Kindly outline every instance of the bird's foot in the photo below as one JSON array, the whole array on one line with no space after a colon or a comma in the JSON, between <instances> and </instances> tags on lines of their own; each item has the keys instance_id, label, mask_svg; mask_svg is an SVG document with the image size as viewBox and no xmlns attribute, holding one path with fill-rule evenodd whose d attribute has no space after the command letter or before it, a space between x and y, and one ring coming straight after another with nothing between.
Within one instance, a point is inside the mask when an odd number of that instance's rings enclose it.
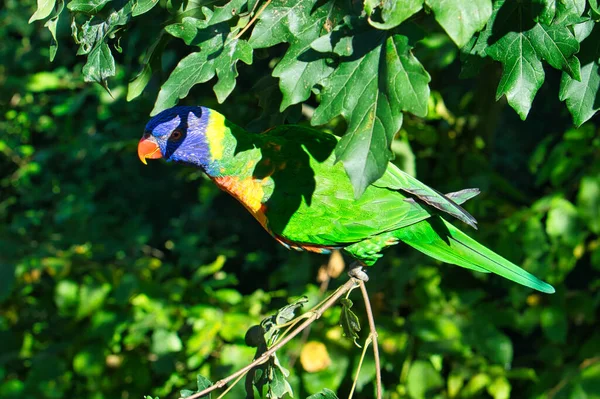
<instances>
[{"instance_id":1,"label":"bird's foot","mask_svg":"<svg viewBox=\"0 0 600 399\"><path fill-rule=\"evenodd\" d=\"M353 278L366 282L370 279L369 278L367 274L363 269L363 265L361 263L357 262L353 262L349 267L348 275Z\"/></svg>"}]
</instances>

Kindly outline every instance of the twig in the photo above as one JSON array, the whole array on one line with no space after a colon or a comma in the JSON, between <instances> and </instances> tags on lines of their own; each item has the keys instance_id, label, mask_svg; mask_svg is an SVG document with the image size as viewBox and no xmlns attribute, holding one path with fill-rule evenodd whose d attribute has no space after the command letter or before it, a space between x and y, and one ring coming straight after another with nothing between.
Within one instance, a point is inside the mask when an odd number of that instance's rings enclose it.
<instances>
[{"instance_id":1,"label":"twig","mask_svg":"<svg viewBox=\"0 0 600 399\"><path fill-rule=\"evenodd\" d=\"M548 392L547 399L551 399L567 385L577 374L575 373L571 373L566 377L561 380L557 385ZM596 363L600 362L600 356L593 357L583 360L579 366L577 371L580 372Z\"/></svg>"},{"instance_id":2,"label":"twig","mask_svg":"<svg viewBox=\"0 0 600 399\"><path fill-rule=\"evenodd\" d=\"M327 289L331 280L332 279L328 277L322 281L320 285L319 292L319 300L323 296ZM305 345L308 340L309 334L310 334L311 326L305 329L302 335L298 346L301 348ZM289 362L289 368L292 369L300 356L300 351L296 352L291 358Z\"/></svg>"},{"instance_id":3,"label":"twig","mask_svg":"<svg viewBox=\"0 0 600 399\"><path fill-rule=\"evenodd\" d=\"M348 399L351 399L354 393L358 380L358 379L367 350L372 341L372 336L370 333L365 342L361 355L356 372L352 387L348 397Z\"/></svg>"},{"instance_id":4,"label":"twig","mask_svg":"<svg viewBox=\"0 0 600 399\"><path fill-rule=\"evenodd\" d=\"M234 40L240 38L254 23L264 10L270 3L273 0L267 0L264 5L260 8L254 16L249 22L234 38Z\"/></svg>"},{"instance_id":5,"label":"twig","mask_svg":"<svg viewBox=\"0 0 600 399\"><path fill-rule=\"evenodd\" d=\"M255 367L266 362L275 352L285 345L292 339L321 316L325 311L336 303L339 298L354 287L357 282L355 278L351 278L342 286L336 291L320 306L314 310L312 315L280 341L278 342L251 363L227 377L218 381L213 385L199 392L187 397L186 399L196 399L206 395L211 392L224 386L231 381L245 374ZM376 342L375 337L373 342ZM370 304L368 308L370 311Z\"/></svg>"},{"instance_id":6,"label":"twig","mask_svg":"<svg viewBox=\"0 0 600 399\"><path fill-rule=\"evenodd\" d=\"M376 374L376 381L377 399L382 399L382 385L381 370L379 353L378 342L378 336L375 325L371 306L366 287L364 281L359 281L359 286L361 290L367 314L370 331L370 334L372 338L374 358L375 362Z\"/></svg>"}]
</instances>

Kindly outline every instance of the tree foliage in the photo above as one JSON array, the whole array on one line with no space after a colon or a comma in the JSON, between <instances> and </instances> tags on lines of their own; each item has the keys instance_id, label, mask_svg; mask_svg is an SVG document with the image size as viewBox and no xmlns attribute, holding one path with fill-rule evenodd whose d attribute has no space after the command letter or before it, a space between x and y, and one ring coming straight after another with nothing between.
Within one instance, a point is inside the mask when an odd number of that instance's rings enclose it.
<instances>
[{"instance_id":1,"label":"tree foliage","mask_svg":"<svg viewBox=\"0 0 600 399\"><path fill-rule=\"evenodd\" d=\"M479 186L483 194L466 207L480 221L477 239L556 286L557 294L545 297L496 278L437 263L404 247L393 248L369 271L373 305L380 334L385 392L389 398L544 397L599 398L600 375L598 322L600 253L598 97L598 4L594 1L335 1L70 0L7 0L0 12L0 132L0 398L121 397L175 397L181 390L195 391L252 361L257 349L246 345L246 331L286 307L290 298L308 295L307 309L319 302L321 283L314 280L325 258L287 251L271 239L235 201L219 191L196 170L156 163L144 168L135 157L135 145L149 114L179 102L214 107L238 124L258 130L286 122L318 124L344 138L337 150L359 192L394 154L398 166L443 192ZM306 347L294 341L277 358L290 373L285 379L296 398L330 398L348 395L360 353L351 341L364 342L366 321L357 300L351 315L344 306L332 309L314 325ZM373 398L374 363L367 357L358 381L356 397ZM230 397L245 396L244 386L235 386ZM349 332L338 324L343 312Z\"/></svg>"},{"instance_id":2,"label":"tree foliage","mask_svg":"<svg viewBox=\"0 0 600 399\"><path fill-rule=\"evenodd\" d=\"M73 17L73 37L80 46L78 53L88 55L83 71L84 79L107 85L107 79L115 75L115 62L111 47L120 52L119 40L127 34L122 28L138 19L151 18L145 15L158 5L162 12L160 24L164 29L156 29L155 43L147 49L146 62L141 72L129 85L128 99L132 100L140 94L154 72L150 60L160 58L165 46L159 46L166 34L183 40L192 52L178 61L158 93L152 115L173 106L181 99L186 97L193 86L218 78L213 88L219 103L223 103L235 88L239 61L249 65L253 63L253 52L265 49L276 66L270 74L278 79L282 96L279 112L309 100L312 90L321 100L311 119L311 125L323 125L337 117L343 117L347 124L345 134L336 151L337 159L343 162L358 196L385 171L386 164L393 156L390 146L394 136L402 125L402 115L407 112L421 117L426 116L430 76L411 49L431 30L434 19L467 58L466 69L491 59L502 64L503 71L496 93L497 98L504 96L521 118L525 119L545 78L544 63L563 73L558 97L565 102L577 125L581 125L597 111L599 48L595 22L600 16L595 5L588 7L585 0L560 2L527 0L515 2L500 0L411 1L367 0L363 2L302 0L292 2L287 0L237 0L210 2L194 0L142 0L73 0L66 5ZM63 0L41 0L30 21L49 18L48 27L53 33L63 7ZM54 57L57 44L53 39L50 56ZM290 44L284 51L278 48L283 43ZM266 112L277 112L274 107Z\"/></svg>"}]
</instances>

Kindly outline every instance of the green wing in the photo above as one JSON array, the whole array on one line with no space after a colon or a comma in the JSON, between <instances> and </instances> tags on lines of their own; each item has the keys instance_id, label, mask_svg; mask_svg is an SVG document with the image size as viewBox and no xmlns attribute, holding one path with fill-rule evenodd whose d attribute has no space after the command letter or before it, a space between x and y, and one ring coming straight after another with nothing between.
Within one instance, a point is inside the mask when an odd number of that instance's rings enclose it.
<instances>
[{"instance_id":1,"label":"green wing","mask_svg":"<svg viewBox=\"0 0 600 399\"><path fill-rule=\"evenodd\" d=\"M424 184L412 176L404 172L393 164L390 163L385 173L380 179L373 183L374 186L400 190L407 192L417 197L426 203L436 208L453 216L474 228L477 229L475 218L449 197Z\"/></svg>"},{"instance_id":2,"label":"green wing","mask_svg":"<svg viewBox=\"0 0 600 399\"><path fill-rule=\"evenodd\" d=\"M450 204L449 208L456 214L462 214L455 209L462 209L451 199L438 193L391 165L379 184L369 186L359 199L355 199L352 185L341 163L335 163L334 150L337 140L334 136L299 126L287 126L277 128L262 135L262 156L271 169L270 177L273 182L273 191L265 203L269 229L275 234L295 243L306 243L330 246L339 246L357 242L382 233L414 224L431 216L430 209L398 190L421 193L418 198L438 198L437 202ZM407 187L399 186L403 181Z\"/></svg>"},{"instance_id":3,"label":"green wing","mask_svg":"<svg viewBox=\"0 0 600 399\"><path fill-rule=\"evenodd\" d=\"M475 270L491 272L523 285L545 293L555 293L554 288L474 240L463 233L441 217L437 216L430 219L420 222L399 230L394 235L400 240L431 257L449 263Z\"/></svg>"}]
</instances>

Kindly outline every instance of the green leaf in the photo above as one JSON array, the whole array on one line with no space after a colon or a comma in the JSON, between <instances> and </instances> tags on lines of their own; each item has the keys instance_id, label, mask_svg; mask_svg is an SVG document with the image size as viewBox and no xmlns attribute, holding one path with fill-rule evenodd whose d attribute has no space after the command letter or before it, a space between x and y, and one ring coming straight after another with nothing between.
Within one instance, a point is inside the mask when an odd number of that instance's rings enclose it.
<instances>
[{"instance_id":1,"label":"green leaf","mask_svg":"<svg viewBox=\"0 0 600 399\"><path fill-rule=\"evenodd\" d=\"M83 350L75 355L73 359L73 370L80 375L88 377L98 377L103 373L105 365L105 357L101 347L97 346L95 346Z\"/></svg>"},{"instance_id":2,"label":"green leaf","mask_svg":"<svg viewBox=\"0 0 600 399\"><path fill-rule=\"evenodd\" d=\"M577 207L582 219L586 222L591 231L597 234L600 234L600 176L596 175L594 176L584 176L581 180L577 200Z\"/></svg>"},{"instance_id":3,"label":"green leaf","mask_svg":"<svg viewBox=\"0 0 600 399\"><path fill-rule=\"evenodd\" d=\"M441 25L458 47L462 47L471 39L474 34L485 26L489 19L492 13L492 0L426 0L426 4L431 8L434 14L436 21Z\"/></svg>"},{"instance_id":4,"label":"green leaf","mask_svg":"<svg viewBox=\"0 0 600 399\"><path fill-rule=\"evenodd\" d=\"M54 8L56 0L37 0L37 9L34 13L30 18L28 22L30 23L39 20L47 18L51 13Z\"/></svg>"},{"instance_id":5,"label":"green leaf","mask_svg":"<svg viewBox=\"0 0 600 399\"><path fill-rule=\"evenodd\" d=\"M184 398L188 397L194 394L202 391L208 388L213 385L211 381L208 379L199 374L197 376L197 389L196 391L186 390L182 390L180 391L180 395L183 399ZM205 398L205 396L202 397Z\"/></svg>"},{"instance_id":6,"label":"green leaf","mask_svg":"<svg viewBox=\"0 0 600 399\"><path fill-rule=\"evenodd\" d=\"M511 390L511 386L509 381L504 377L497 377L487 388L488 393L495 399L509 399Z\"/></svg>"},{"instance_id":7,"label":"green leaf","mask_svg":"<svg viewBox=\"0 0 600 399\"><path fill-rule=\"evenodd\" d=\"M15 276L15 270L16 268L14 264L6 264L0 263L0 303L10 296L16 279Z\"/></svg>"},{"instance_id":8,"label":"green leaf","mask_svg":"<svg viewBox=\"0 0 600 399\"><path fill-rule=\"evenodd\" d=\"M87 61L82 70L85 82L95 82L105 84L107 78L114 76L116 72L114 59L107 43L102 42L93 49L88 56Z\"/></svg>"},{"instance_id":9,"label":"green leaf","mask_svg":"<svg viewBox=\"0 0 600 399\"><path fill-rule=\"evenodd\" d=\"M579 50L579 44L569 29L564 26L556 25L545 26L538 23L532 29L529 36L535 45L538 54L556 69L562 70L575 80L581 80L580 71L580 64L578 58L574 56Z\"/></svg>"},{"instance_id":10,"label":"green leaf","mask_svg":"<svg viewBox=\"0 0 600 399\"><path fill-rule=\"evenodd\" d=\"M407 389L411 398L418 399L422 399L432 397L435 392L444 386L444 381L439 373L430 362L422 360L417 360L412 364L408 373L407 382Z\"/></svg>"},{"instance_id":11,"label":"green leaf","mask_svg":"<svg viewBox=\"0 0 600 399\"><path fill-rule=\"evenodd\" d=\"M536 51L533 43L526 33L526 31L516 30L507 33L487 49L487 54L503 64L503 73L496 94L496 98L506 95L508 102L521 118L525 119L531 107L533 100L545 77L542 64ZM504 3L506 8L512 7L511 12L507 14L506 19L502 20L495 19L493 23L495 29L497 25L507 25L512 26L513 24L526 25L526 17L521 16L523 11L518 9L518 4L501 0L494 4L494 18ZM516 18L510 18L513 13L520 15Z\"/></svg>"},{"instance_id":12,"label":"green leaf","mask_svg":"<svg viewBox=\"0 0 600 399\"><path fill-rule=\"evenodd\" d=\"M485 51L489 56L503 64L503 73L497 91L497 99L506 94L508 102L521 118L525 119L531 107L534 97L544 81L545 76L541 60L546 60L550 65L567 73L571 78L581 79L580 62L574 55L579 51L579 44L570 29L566 20L559 23L555 21L550 25L535 22L528 2L506 2L502 0L494 3L493 12L485 32L481 35L480 40L486 40L489 46ZM547 18L538 18L539 22Z\"/></svg>"},{"instance_id":13,"label":"green leaf","mask_svg":"<svg viewBox=\"0 0 600 399\"><path fill-rule=\"evenodd\" d=\"M562 1L556 1L556 14L553 23L558 24L571 25L577 23L582 22L582 16L585 10L586 6L586 0L564 0Z\"/></svg>"},{"instance_id":14,"label":"green leaf","mask_svg":"<svg viewBox=\"0 0 600 399\"><path fill-rule=\"evenodd\" d=\"M326 388L325 388L321 391L306 398L308 399L338 399L334 392Z\"/></svg>"},{"instance_id":15,"label":"green leaf","mask_svg":"<svg viewBox=\"0 0 600 399\"><path fill-rule=\"evenodd\" d=\"M330 75L334 69L327 61L326 57L316 53L311 47L311 43L327 31L328 27L335 26L341 18L340 11L333 0L320 7L311 15L306 14L306 9L312 7L314 0L305 0L298 3L282 2L266 9L254 30L249 42L253 48L269 47L284 42L289 42L290 46L273 71L273 77L280 77L280 87L283 94L280 111L284 110L293 104L300 103L308 98L314 85ZM305 7L296 7L301 3L306 3ZM286 15L283 19L279 18L280 15ZM290 19L296 23L289 24ZM280 28L274 29L274 25Z\"/></svg>"},{"instance_id":16,"label":"green leaf","mask_svg":"<svg viewBox=\"0 0 600 399\"><path fill-rule=\"evenodd\" d=\"M97 310L102 307L106 298L111 290L111 284L105 283L101 285L87 284L80 287L78 295L78 305L76 315L77 319L81 319L90 315Z\"/></svg>"},{"instance_id":17,"label":"green leaf","mask_svg":"<svg viewBox=\"0 0 600 399\"><path fill-rule=\"evenodd\" d=\"M369 184L378 179L386 170L387 164L392 157L390 146L393 138L399 130L402 123L402 111L406 110L423 117L427 111L427 102L429 95L429 76L417 59L412 54L407 37L400 35L388 36L380 32L367 31L354 37L355 48L352 58L343 58L334 72L322 82L323 90L321 103L315 111L311 124L315 125L322 124L339 115L344 116L348 123L348 130L336 148L337 159L342 161L354 187L355 196L359 197Z\"/></svg>"},{"instance_id":18,"label":"green leaf","mask_svg":"<svg viewBox=\"0 0 600 399\"><path fill-rule=\"evenodd\" d=\"M74 310L77 305L78 301L78 296L79 288L77 284L73 281L69 280L62 280L55 286L54 301L61 314L66 314L70 313Z\"/></svg>"},{"instance_id":19,"label":"green leaf","mask_svg":"<svg viewBox=\"0 0 600 399\"><path fill-rule=\"evenodd\" d=\"M72 0L68 3L67 7L70 11L75 12L79 12L87 14L96 14L106 6L112 0Z\"/></svg>"},{"instance_id":20,"label":"green leaf","mask_svg":"<svg viewBox=\"0 0 600 399\"><path fill-rule=\"evenodd\" d=\"M193 53L182 59L175 68L167 80L162 86L151 114L154 115L167 108L174 106L178 99L186 97L192 87L197 84L206 82L217 75L219 80L213 88L219 102L223 102L235 87L235 79L238 74L236 67L237 61L241 60L248 65L252 63L252 49L247 41L230 38L223 45L221 36L217 35L208 40L199 52ZM224 25L222 29L228 29Z\"/></svg>"},{"instance_id":21,"label":"green leaf","mask_svg":"<svg viewBox=\"0 0 600 399\"><path fill-rule=\"evenodd\" d=\"M567 334L568 324L566 314L563 309L554 306L543 308L540 319L543 333L549 340L555 343L565 343Z\"/></svg>"},{"instance_id":22,"label":"green leaf","mask_svg":"<svg viewBox=\"0 0 600 399\"><path fill-rule=\"evenodd\" d=\"M599 96L600 88L600 70L599 66L600 48L600 29L595 28L582 44L579 56L582 64L580 78L580 82L564 72L562 76L559 92L559 97L561 101L565 101L568 109L573 117L573 121L575 125L579 126L594 116L600 108L600 100Z\"/></svg>"},{"instance_id":23,"label":"green leaf","mask_svg":"<svg viewBox=\"0 0 600 399\"><path fill-rule=\"evenodd\" d=\"M143 91L151 79L154 72L161 70L161 64L163 51L170 38L169 36L162 34L159 37L148 50L146 55L142 63L144 66L138 75L128 84L127 101L131 101L139 96Z\"/></svg>"},{"instance_id":24,"label":"green leaf","mask_svg":"<svg viewBox=\"0 0 600 399\"><path fill-rule=\"evenodd\" d=\"M159 3L159 0L137 0L134 5L132 9L132 16L135 17L143 14L149 11L156 5Z\"/></svg>"},{"instance_id":25,"label":"green leaf","mask_svg":"<svg viewBox=\"0 0 600 399\"><path fill-rule=\"evenodd\" d=\"M257 132L262 132L272 127L286 123L286 121L290 123L298 123L302 117L302 107L298 104L294 104L281 112L279 111L282 100L282 92L279 88L277 80L272 77L267 75L258 80L250 91L255 94L258 100L258 103L262 110L260 116L251 121L246 127L248 131Z\"/></svg>"},{"instance_id":26,"label":"green leaf","mask_svg":"<svg viewBox=\"0 0 600 399\"><path fill-rule=\"evenodd\" d=\"M58 48L58 43L56 34L57 24L58 26L59 17L62 12L64 8L64 0L57 0L56 6L54 10L53 16L46 22L44 26L48 28L52 36L49 53L49 58L52 63L56 55Z\"/></svg>"},{"instance_id":27,"label":"green leaf","mask_svg":"<svg viewBox=\"0 0 600 399\"><path fill-rule=\"evenodd\" d=\"M573 247L577 245L583 239L582 234L584 233L581 228L582 224L580 217L575 206L567 200L560 198L554 198L550 204L550 208L547 215L546 224L546 233L550 237L565 243Z\"/></svg>"},{"instance_id":28,"label":"green leaf","mask_svg":"<svg viewBox=\"0 0 600 399\"><path fill-rule=\"evenodd\" d=\"M288 375L289 377L289 372L281 367L277 359L275 365L270 372L271 376L271 381L267 384L268 388L268 392L266 396L268 398L278 399L289 393L291 398L293 395L293 391L290 385L287 380Z\"/></svg>"},{"instance_id":29,"label":"green leaf","mask_svg":"<svg viewBox=\"0 0 600 399\"><path fill-rule=\"evenodd\" d=\"M158 329L160 330L155 330L152 336L152 352L159 356L174 352L180 352L183 348L182 342L178 335L175 331L170 331L162 329Z\"/></svg>"},{"instance_id":30,"label":"green leaf","mask_svg":"<svg viewBox=\"0 0 600 399\"><path fill-rule=\"evenodd\" d=\"M264 48L273 46L280 43L291 42L295 36L302 33L305 28L313 29L313 21L311 21L311 11L317 0L301 0L294 2L290 2L286 0L273 0L261 15L259 21L254 28L251 36L249 42L253 48Z\"/></svg>"},{"instance_id":31,"label":"green leaf","mask_svg":"<svg viewBox=\"0 0 600 399\"><path fill-rule=\"evenodd\" d=\"M378 29L387 30L394 28L422 9L423 5L423 0L404 0L400 1L394 0L366 0L364 4L364 9L368 17L368 21L370 25Z\"/></svg>"},{"instance_id":32,"label":"green leaf","mask_svg":"<svg viewBox=\"0 0 600 399\"><path fill-rule=\"evenodd\" d=\"M351 309L353 302L349 299L343 298L339 301L342 306L342 311L340 317L340 324L342 327L345 336L353 341L356 346L360 347L360 345L356 342L359 337L358 333L361 329L359 320L355 313Z\"/></svg>"}]
</instances>

